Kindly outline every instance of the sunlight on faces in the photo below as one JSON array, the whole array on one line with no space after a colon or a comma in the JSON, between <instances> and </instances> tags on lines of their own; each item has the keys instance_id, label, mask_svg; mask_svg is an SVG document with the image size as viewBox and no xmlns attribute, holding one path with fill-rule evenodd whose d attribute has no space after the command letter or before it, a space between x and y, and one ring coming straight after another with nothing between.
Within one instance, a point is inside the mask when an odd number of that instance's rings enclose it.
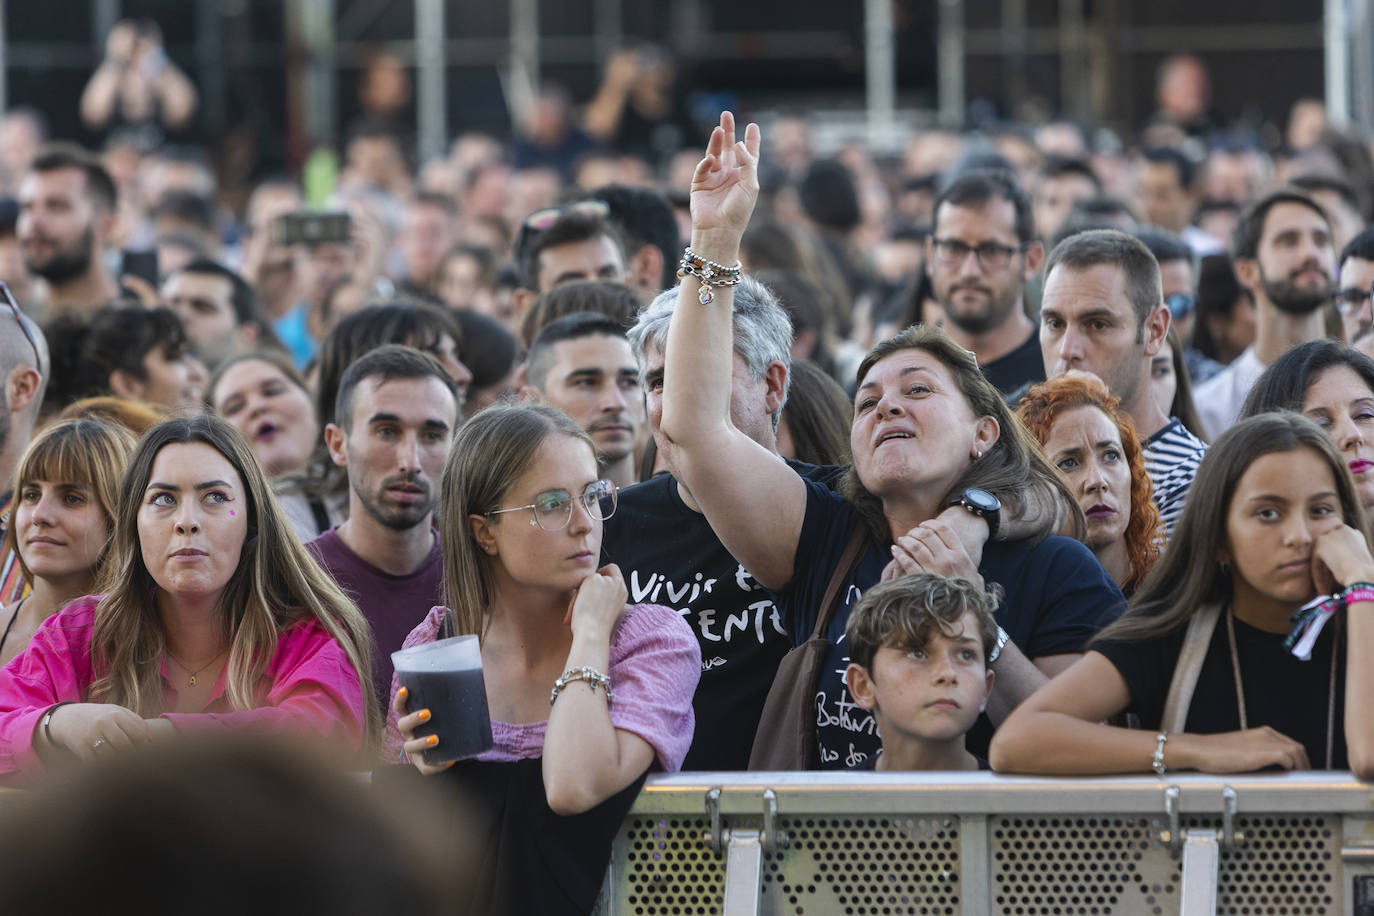
<instances>
[{"instance_id":1,"label":"sunlight on faces","mask_svg":"<svg viewBox=\"0 0 1374 916\"><path fill-rule=\"evenodd\" d=\"M82 576L92 571L108 541L111 523L88 484L27 481L20 486L14 512L18 550L33 576L54 580L69 576Z\"/></svg>"},{"instance_id":2,"label":"sunlight on faces","mask_svg":"<svg viewBox=\"0 0 1374 916\"><path fill-rule=\"evenodd\" d=\"M1151 387L1154 400L1159 409L1166 417L1172 415L1172 408L1177 391L1177 378L1174 367L1172 353L1167 347L1163 353L1151 359Z\"/></svg>"},{"instance_id":3,"label":"sunlight on faces","mask_svg":"<svg viewBox=\"0 0 1374 916\"><path fill-rule=\"evenodd\" d=\"M1268 453L1255 460L1241 477L1227 513L1226 561L1231 565L1236 598L1290 607L1306 602L1316 593L1310 565L1315 538L1344 524L1332 469L1317 451L1304 447L1293 451Z\"/></svg>"},{"instance_id":4,"label":"sunlight on faces","mask_svg":"<svg viewBox=\"0 0 1374 916\"><path fill-rule=\"evenodd\" d=\"M1308 386L1302 407L1303 414L1318 424L1340 449L1353 475L1360 504L1367 509L1374 507L1374 394L1360 375L1348 366L1340 365L1323 370Z\"/></svg>"},{"instance_id":5,"label":"sunlight on faces","mask_svg":"<svg viewBox=\"0 0 1374 916\"><path fill-rule=\"evenodd\" d=\"M145 379L135 379L126 375L129 396L173 411L200 412L207 375L204 365L189 352L169 357L165 347L156 346L145 355L143 362Z\"/></svg>"},{"instance_id":6,"label":"sunlight on faces","mask_svg":"<svg viewBox=\"0 0 1374 916\"><path fill-rule=\"evenodd\" d=\"M539 291L544 292L564 283L591 280L603 280L617 282L625 282L626 272L622 256L616 242L608 235L600 235L593 238L551 246L541 251L538 256L538 275Z\"/></svg>"},{"instance_id":7,"label":"sunlight on faces","mask_svg":"<svg viewBox=\"0 0 1374 916\"><path fill-rule=\"evenodd\" d=\"M960 263L946 263L934 253L932 241L927 243L927 263L935 295L951 322L968 333L984 333L1001 325L1018 304L1026 279L1023 272L1026 262L1025 253L1013 254L1007 266L993 270L986 269L976 255L969 253ZM989 242L1014 249L1020 242L1015 231L1015 207L1010 201L994 198L979 206L958 206L943 202L936 216L934 238L959 241L971 248Z\"/></svg>"},{"instance_id":8,"label":"sunlight on faces","mask_svg":"<svg viewBox=\"0 0 1374 916\"><path fill-rule=\"evenodd\" d=\"M536 523L533 509L488 516L469 515L469 525L480 547L498 563L506 576L519 586L571 591L598 568L604 523L589 514L578 499L574 498L571 517L563 529L548 532ZM529 469L504 493L498 508L533 505L541 494L558 489L577 496L600 477L595 455L584 441L556 432L546 437Z\"/></svg>"},{"instance_id":9,"label":"sunlight on faces","mask_svg":"<svg viewBox=\"0 0 1374 916\"><path fill-rule=\"evenodd\" d=\"M639 429L644 423L644 400L641 392L638 369L628 342L623 338L600 334L594 334L574 339L559 341L553 347L555 360L546 375L542 395L545 402L563 411L590 435L598 450L608 463L618 461L633 452Z\"/></svg>"},{"instance_id":10,"label":"sunlight on faces","mask_svg":"<svg viewBox=\"0 0 1374 916\"><path fill-rule=\"evenodd\" d=\"M1149 355L1148 339L1138 340L1139 329L1132 305L1127 295L1125 272L1111 264L1101 264L1080 270L1057 264L1046 279L1042 302L1040 342L1047 377L1055 378L1075 369L1088 371L1102 379L1110 392L1126 406L1134 402L1140 382L1142 354Z\"/></svg>"},{"instance_id":11,"label":"sunlight on faces","mask_svg":"<svg viewBox=\"0 0 1374 916\"><path fill-rule=\"evenodd\" d=\"M995 674L986 666L976 615L971 611L964 614L959 631L951 638L934 626L925 646L913 650L891 647L878 648L869 673L853 665L846 676L859 707L874 711L885 741L901 738L929 741L951 741L965 734L986 706Z\"/></svg>"},{"instance_id":12,"label":"sunlight on faces","mask_svg":"<svg viewBox=\"0 0 1374 916\"><path fill-rule=\"evenodd\" d=\"M772 420L767 410L768 385L765 379L755 378L744 359L738 352L733 352L732 357L730 412L732 425L752 440L766 447L772 438ZM661 462L665 463L671 453L671 445L663 440L660 432L661 424L665 358L664 351L652 343L645 344L643 388L645 395L646 417L658 448Z\"/></svg>"},{"instance_id":13,"label":"sunlight on faces","mask_svg":"<svg viewBox=\"0 0 1374 916\"><path fill-rule=\"evenodd\" d=\"M364 511L377 522L392 530L408 530L426 521L435 505L438 482L456 424L457 406L445 385L436 378L396 378L380 381L378 376L363 379L355 388L351 408L351 430L331 425L329 432L329 448L334 462L348 469L349 484Z\"/></svg>"},{"instance_id":14,"label":"sunlight on faces","mask_svg":"<svg viewBox=\"0 0 1374 916\"><path fill-rule=\"evenodd\" d=\"M1374 285L1374 261L1349 256L1340 266L1338 289L1342 292L1349 291L1360 296L1358 308L1348 311L1343 309L1341 314L1343 331L1346 342L1352 344L1361 337L1369 333L1374 322L1374 303L1370 297L1371 289Z\"/></svg>"},{"instance_id":15,"label":"sunlight on faces","mask_svg":"<svg viewBox=\"0 0 1374 916\"><path fill-rule=\"evenodd\" d=\"M232 303L233 285L227 278L217 275L182 271L174 274L164 282L161 292L162 299L178 316L192 345L209 365L217 365L231 355L238 340L238 319Z\"/></svg>"},{"instance_id":16,"label":"sunlight on faces","mask_svg":"<svg viewBox=\"0 0 1374 916\"><path fill-rule=\"evenodd\" d=\"M1285 313L1307 315L1326 302L1332 293L1335 256L1328 224L1316 211L1300 203L1284 202L1272 206L1266 216L1262 238L1253 264L1242 259L1237 262L1238 275L1248 275L1253 265L1260 285L1271 301Z\"/></svg>"},{"instance_id":17,"label":"sunlight on faces","mask_svg":"<svg viewBox=\"0 0 1374 916\"><path fill-rule=\"evenodd\" d=\"M269 478L304 468L320 432L311 398L275 366L262 360L246 359L231 366L219 379L211 397L213 409L220 416L234 425L244 437Z\"/></svg>"},{"instance_id":18,"label":"sunlight on faces","mask_svg":"<svg viewBox=\"0 0 1374 916\"><path fill-rule=\"evenodd\" d=\"M915 486L934 495L944 494L969 467L978 451L987 451L998 437L997 423L990 417L975 418L963 393L957 386L949 369L937 357L919 349L905 349L887 356L873 366L858 389L850 438L855 468L864 487L879 498L911 491Z\"/></svg>"},{"instance_id":19,"label":"sunlight on faces","mask_svg":"<svg viewBox=\"0 0 1374 916\"><path fill-rule=\"evenodd\" d=\"M1087 519L1086 546L1095 551L1124 539L1131 512L1130 492L1131 482L1130 471L1116 423L1104 411L1092 406L1082 406L1064 412L1055 419L1043 447L1046 456L1065 475Z\"/></svg>"},{"instance_id":20,"label":"sunlight on faces","mask_svg":"<svg viewBox=\"0 0 1374 916\"><path fill-rule=\"evenodd\" d=\"M198 443L170 443L157 453L138 516L137 525L142 561L159 589L177 598L202 599L217 597L238 567L248 528L248 497L241 478L229 460L210 445Z\"/></svg>"}]
</instances>

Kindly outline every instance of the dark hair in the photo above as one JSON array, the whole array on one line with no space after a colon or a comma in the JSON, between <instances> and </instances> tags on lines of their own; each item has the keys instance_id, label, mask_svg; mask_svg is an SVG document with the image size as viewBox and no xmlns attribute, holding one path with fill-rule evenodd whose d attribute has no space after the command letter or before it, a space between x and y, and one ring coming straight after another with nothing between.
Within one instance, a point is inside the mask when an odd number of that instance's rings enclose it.
<instances>
[{"instance_id":1,"label":"dark hair","mask_svg":"<svg viewBox=\"0 0 1374 916\"><path fill-rule=\"evenodd\" d=\"M1052 246L1056 246L1069 237L1084 231L1099 229L1111 229L1122 230L1119 221L1123 216L1131 222L1130 229L1133 230L1139 226L1139 220L1130 205L1121 198L1103 195L1075 203L1052 241Z\"/></svg>"},{"instance_id":2,"label":"dark hair","mask_svg":"<svg viewBox=\"0 0 1374 916\"><path fill-rule=\"evenodd\" d=\"M1006 200L1014 206L1014 230L1017 238L1022 244L1034 240L1035 232L1031 201L1027 194L1016 182L1011 172L999 170L972 170L959 175L936 198L932 212L935 233L938 234L939 209L945 204L958 207L982 207L992 200Z\"/></svg>"},{"instance_id":3,"label":"dark hair","mask_svg":"<svg viewBox=\"0 0 1374 916\"><path fill-rule=\"evenodd\" d=\"M618 226L629 247L637 250L646 245L654 245L664 257L660 283L661 289L675 285L677 263L681 253L682 243L673 207L662 193L648 188L613 185L608 185L593 191L590 196L606 203L610 208L610 217Z\"/></svg>"},{"instance_id":4,"label":"dark hair","mask_svg":"<svg viewBox=\"0 0 1374 916\"><path fill-rule=\"evenodd\" d=\"M1154 256L1142 241L1119 230L1102 229L1084 231L1069 237L1055 246L1046 263L1044 274L1047 283L1055 268L1061 266L1074 271L1081 271L1100 265L1111 265L1120 269L1126 278L1125 291L1131 303L1137 324L1136 342L1143 341L1144 325L1151 312L1163 304L1159 266Z\"/></svg>"},{"instance_id":5,"label":"dark hair","mask_svg":"<svg viewBox=\"0 0 1374 916\"><path fill-rule=\"evenodd\" d=\"M1330 175L1318 174L1296 175L1289 180L1289 184L1293 187L1310 194L1322 191L1334 193L1354 210L1363 220L1362 207L1351 184L1345 180Z\"/></svg>"},{"instance_id":6,"label":"dark hair","mask_svg":"<svg viewBox=\"0 0 1374 916\"><path fill-rule=\"evenodd\" d=\"M1337 263L1338 267L1351 257L1362 260L1374 261L1374 226L1363 229L1348 242L1341 252Z\"/></svg>"},{"instance_id":7,"label":"dark hair","mask_svg":"<svg viewBox=\"0 0 1374 916\"><path fill-rule=\"evenodd\" d=\"M141 381L148 379L144 359L155 349L160 347L169 359L177 358L188 349L189 343L177 314L167 307L147 308L141 305L105 305L88 318L77 315L64 315L53 320L43 330L49 344L52 366L47 397L49 408L55 410L82 398L110 392L109 378L116 371L122 371Z\"/></svg>"},{"instance_id":8,"label":"dark hair","mask_svg":"<svg viewBox=\"0 0 1374 916\"><path fill-rule=\"evenodd\" d=\"M1088 162L1080 158L1055 155L1048 155L1040 168L1040 177L1042 181L1069 176L1081 177L1091 182L1099 195L1103 191L1101 181Z\"/></svg>"},{"instance_id":9,"label":"dark hair","mask_svg":"<svg viewBox=\"0 0 1374 916\"><path fill-rule=\"evenodd\" d=\"M443 334L452 337L459 348L463 344L461 327L448 311L434 306L405 302L393 302L368 306L340 320L321 343L318 359L316 406L321 427L336 420L334 412L340 382L347 368L363 354L385 344L403 344L429 353L437 348Z\"/></svg>"},{"instance_id":10,"label":"dark hair","mask_svg":"<svg viewBox=\"0 0 1374 916\"><path fill-rule=\"evenodd\" d=\"M626 340L626 328L617 322L597 313L582 312L565 315L553 321L540 330L531 345L527 361L529 382L535 388L543 390L553 359L553 350L558 343L593 336L605 336Z\"/></svg>"},{"instance_id":11,"label":"dark hair","mask_svg":"<svg viewBox=\"0 0 1374 916\"><path fill-rule=\"evenodd\" d=\"M14 238L17 233L17 223L19 211L17 200L12 196L0 196L0 238Z\"/></svg>"},{"instance_id":12,"label":"dark hair","mask_svg":"<svg viewBox=\"0 0 1374 916\"><path fill-rule=\"evenodd\" d=\"M169 217L211 232L215 229L216 217L214 201L208 196L194 191L173 188L164 192L153 206L150 215L155 220L162 217Z\"/></svg>"},{"instance_id":13,"label":"dark hair","mask_svg":"<svg viewBox=\"0 0 1374 916\"><path fill-rule=\"evenodd\" d=\"M397 344L387 344L365 353L350 365L340 380L334 414L339 425L346 431L352 431L352 403L357 386L365 380L375 378L379 380L378 384L395 379L437 379L451 394L457 416L459 401L459 393L455 382L434 357L411 347Z\"/></svg>"},{"instance_id":14,"label":"dark hair","mask_svg":"<svg viewBox=\"0 0 1374 916\"><path fill-rule=\"evenodd\" d=\"M623 256L623 246L615 231L607 219L574 210L562 214L549 228L534 234L529 240L520 262L521 282L524 288L539 292L539 261L543 251L553 247L595 239L603 236L612 240Z\"/></svg>"},{"instance_id":15,"label":"dark hair","mask_svg":"<svg viewBox=\"0 0 1374 916\"><path fill-rule=\"evenodd\" d=\"M1145 245L1160 265L1180 260L1189 262L1191 272L1197 269L1196 256L1191 247L1176 234L1156 227L1138 229L1130 233Z\"/></svg>"},{"instance_id":16,"label":"dark hair","mask_svg":"<svg viewBox=\"0 0 1374 916\"><path fill-rule=\"evenodd\" d=\"M1355 372L1374 393L1374 360L1358 350L1327 339L1306 342L1287 351L1266 368L1250 390L1240 414L1241 419L1264 413L1283 410L1302 413L1307 391L1322 373L1329 369L1344 366Z\"/></svg>"},{"instance_id":17,"label":"dark hair","mask_svg":"<svg viewBox=\"0 0 1374 916\"><path fill-rule=\"evenodd\" d=\"M1307 207L1316 213L1329 225L1329 219L1323 208L1313 199L1305 193L1292 187L1282 187L1256 198L1243 209L1238 219L1233 235L1233 256L1236 260L1243 258L1256 258L1262 238L1265 223L1270 210L1278 204L1289 203Z\"/></svg>"},{"instance_id":18,"label":"dark hair","mask_svg":"<svg viewBox=\"0 0 1374 916\"><path fill-rule=\"evenodd\" d=\"M205 258L197 258L173 273L173 275L186 273L219 277L229 282L231 289L231 304L235 313L236 320L239 325L252 324L265 331L271 330L260 311L255 291L238 273L215 261Z\"/></svg>"},{"instance_id":19,"label":"dark hair","mask_svg":"<svg viewBox=\"0 0 1374 916\"><path fill-rule=\"evenodd\" d=\"M846 622L845 639L850 661L872 673L874 656L879 649L888 647L906 651L924 649L936 630L948 637L958 635L956 628L967 613L974 613L978 629L973 635L981 644L985 666L998 638L998 626L993 615L998 606L1000 587L994 584L991 591L962 578L926 573L916 573L877 584L866 590L851 611Z\"/></svg>"},{"instance_id":20,"label":"dark hair","mask_svg":"<svg viewBox=\"0 0 1374 916\"><path fill-rule=\"evenodd\" d=\"M845 231L852 229L859 224L861 217L857 189L853 177L847 168L837 160L825 159L812 162L799 182L797 190L801 206L808 217L823 228Z\"/></svg>"},{"instance_id":21,"label":"dark hair","mask_svg":"<svg viewBox=\"0 0 1374 916\"><path fill-rule=\"evenodd\" d=\"M464 364L472 374L471 389L485 388L500 381L508 376L514 367L519 355L519 344L515 337L499 322L487 315L471 310L456 310L453 315L462 328L464 339Z\"/></svg>"},{"instance_id":22,"label":"dark hair","mask_svg":"<svg viewBox=\"0 0 1374 916\"><path fill-rule=\"evenodd\" d=\"M114 180L95 154L74 143L63 141L55 141L42 147L31 162L30 170L38 174L65 169L77 169L85 174L87 193L98 208L110 211L116 210L118 194Z\"/></svg>"},{"instance_id":23,"label":"dark hair","mask_svg":"<svg viewBox=\"0 0 1374 916\"><path fill-rule=\"evenodd\" d=\"M849 432L852 407L849 397L837 381L809 359L794 359L791 364L788 397L782 408L782 416L792 440L795 460L821 466L841 466L851 463Z\"/></svg>"},{"instance_id":24,"label":"dark hair","mask_svg":"<svg viewBox=\"0 0 1374 916\"><path fill-rule=\"evenodd\" d=\"M1193 347L1208 358L1216 360L1221 354L1208 326L1208 316L1216 315L1230 316L1239 298L1249 293L1238 283L1230 257L1224 254L1208 255L1200 260L1197 288L1196 318L1193 329Z\"/></svg>"},{"instance_id":25,"label":"dark hair","mask_svg":"<svg viewBox=\"0 0 1374 916\"><path fill-rule=\"evenodd\" d=\"M521 324L522 344L529 349L543 328L555 320L567 315L591 312L600 314L627 329L635 324L635 319L643 304L638 293L625 284L610 281L588 280L561 284L539 295L526 311Z\"/></svg>"},{"instance_id":26,"label":"dark hair","mask_svg":"<svg viewBox=\"0 0 1374 916\"><path fill-rule=\"evenodd\" d=\"M1365 516L1345 461L1331 440L1313 421L1291 412L1282 411L1252 416L1235 424L1217 438L1200 463L1185 506L1167 550L1136 592L1122 617L1098 634L1094 639L1132 642L1152 639L1180 629L1204 605L1229 601L1232 593L1232 579L1225 571L1221 560L1227 545L1227 516L1240 479L1256 460L1268 454L1290 452L1307 447L1318 453L1333 473L1344 522L1360 531L1365 530Z\"/></svg>"},{"instance_id":27,"label":"dark hair","mask_svg":"<svg viewBox=\"0 0 1374 916\"><path fill-rule=\"evenodd\" d=\"M1170 166L1174 169L1181 188L1186 191L1192 187L1194 183L1197 169L1193 161L1180 151L1171 147L1164 147L1160 146L1143 149L1141 156L1147 162L1153 164L1165 164Z\"/></svg>"},{"instance_id":28,"label":"dark hair","mask_svg":"<svg viewBox=\"0 0 1374 916\"><path fill-rule=\"evenodd\" d=\"M425 190L420 190L415 192L407 204L408 207L425 206L435 207L443 211L447 217L456 217L458 212L457 205L450 195L438 192Z\"/></svg>"},{"instance_id":29,"label":"dark hair","mask_svg":"<svg viewBox=\"0 0 1374 916\"><path fill-rule=\"evenodd\" d=\"M215 391L220 381L232 367L245 362L262 362L277 370L290 383L306 394L307 399L311 400L313 409L313 395L308 384L289 355L283 351L275 348L264 348L234 355L220 363L210 376L205 388L204 397L207 412L220 415L214 399Z\"/></svg>"}]
</instances>

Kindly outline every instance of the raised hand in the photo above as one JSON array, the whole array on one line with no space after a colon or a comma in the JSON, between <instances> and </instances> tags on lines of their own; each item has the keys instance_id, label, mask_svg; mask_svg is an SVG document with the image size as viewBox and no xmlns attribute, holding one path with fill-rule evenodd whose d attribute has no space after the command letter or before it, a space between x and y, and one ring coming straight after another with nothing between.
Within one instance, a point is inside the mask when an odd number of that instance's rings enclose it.
<instances>
[{"instance_id":1,"label":"raised hand","mask_svg":"<svg viewBox=\"0 0 1374 916\"><path fill-rule=\"evenodd\" d=\"M744 141L737 141L733 113L726 111L721 114L719 125L713 129L704 157L698 164L691 182L690 207L692 218L692 247L700 254L712 260L729 259L732 264L737 254L739 242L754 210L759 192L758 163L761 136L758 126L752 122L746 127Z\"/></svg>"}]
</instances>

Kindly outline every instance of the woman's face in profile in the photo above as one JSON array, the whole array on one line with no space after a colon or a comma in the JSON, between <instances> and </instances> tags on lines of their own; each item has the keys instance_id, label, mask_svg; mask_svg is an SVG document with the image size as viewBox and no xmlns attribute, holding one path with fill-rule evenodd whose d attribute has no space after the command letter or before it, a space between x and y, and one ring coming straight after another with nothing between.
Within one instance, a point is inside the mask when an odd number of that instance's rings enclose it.
<instances>
[{"instance_id":1,"label":"woman's face in profile","mask_svg":"<svg viewBox=\"0 0 1374 916\"><path fill-rule=\"evenodd\" d=\"M137 525L142 560L159 589L180 600L216 599L239 564L248 524L248 494L234 466L216 448L200 442L168 444L157 454L142 499Z\"/></svg>"}]
</instances>

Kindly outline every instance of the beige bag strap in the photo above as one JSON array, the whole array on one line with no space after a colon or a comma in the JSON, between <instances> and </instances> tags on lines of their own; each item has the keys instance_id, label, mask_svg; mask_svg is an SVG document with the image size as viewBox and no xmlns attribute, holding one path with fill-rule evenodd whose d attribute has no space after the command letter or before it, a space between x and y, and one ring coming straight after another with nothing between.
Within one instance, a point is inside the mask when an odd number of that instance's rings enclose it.
<instances>
[{"instance_id":1,"label":"beige bag strap","mask_svg":"<svg viewBox=\"0 0 1374 916\"><path fill-rule=\"evenodd\" d=\"M1165 702L1160 728L1160 732L1175 733L1184 731L1187 716L1203 663L1222 609L1220 604L1208 604L1199 609L1190 620Z\"/></svg>"},{"instance_id":2,"label":"beige bag strap","mask_svg":"<svg viewBox=\"0 0 1374 916\"><path fill-rule=\"evenodd\" d=\"M856 564L865 541L865 528L863 520L858 520L830 578L820 604L811 638L819 638L824 636L838 604L837 600L841 588Z\"/></svg>"}]
</instances>

